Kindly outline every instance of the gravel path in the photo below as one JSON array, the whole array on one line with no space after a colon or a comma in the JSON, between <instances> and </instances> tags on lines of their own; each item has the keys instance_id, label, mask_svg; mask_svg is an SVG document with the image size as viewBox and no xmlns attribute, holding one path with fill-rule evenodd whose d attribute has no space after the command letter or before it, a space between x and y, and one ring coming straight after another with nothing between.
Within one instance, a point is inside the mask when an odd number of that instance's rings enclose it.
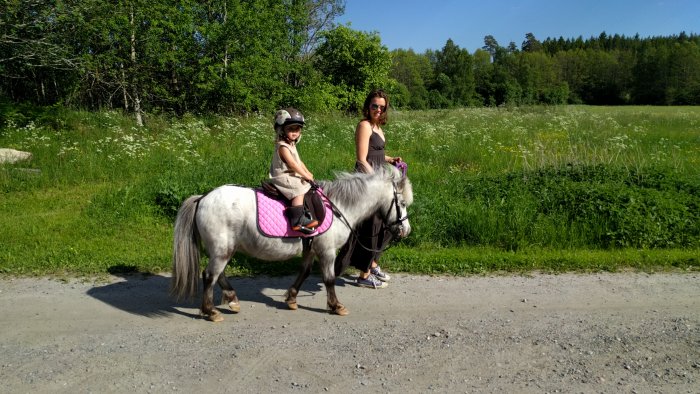
<instances>
[{"instance_id":1,"label":"gravel path","mask_svg":"<svg viewBox=\"0 0 700 394\"><path fill-rule=\"evenodd\" d=\"M81 392L325 392L507 392L700 393L700 277L697 273L657 274L622 273L476 277L457 278L395 275L389 288L378 290L359 289L339 279L338 296L351 312L345 318L325 313L326 294L318 277L310 277L298 298L300 310L288 311L282 301L285 289L292 283L292 277L232 279L242 301L241 314L225 313L225 322L215 324L197 318L197 303L176 303L167 296L168 278L164 276L113 277L109 282L63 281L30 278L0 280L0 392L14 393Z\"/></svg>"}]
</instances>

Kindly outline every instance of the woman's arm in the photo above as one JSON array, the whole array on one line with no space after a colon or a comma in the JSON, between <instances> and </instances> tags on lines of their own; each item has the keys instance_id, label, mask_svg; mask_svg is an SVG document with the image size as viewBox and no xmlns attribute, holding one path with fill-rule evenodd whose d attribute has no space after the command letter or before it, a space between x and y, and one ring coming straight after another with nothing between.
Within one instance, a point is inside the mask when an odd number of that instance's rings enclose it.
<instances>
[{"instance_id":1,"label":"woman's arm","mask_svg":"<svg viewBox=\"0 0 700 394\"><path fill-rule=\"evenodd\" d=\"M361 121L357 126L355 134L356 152L356 159L359 164L364 167L366 173L373 173L373 169L371 165L367 162L367 157L369 149L369 141L372 134L371 124L367 121Z\"/></svg>"}]
</instances>

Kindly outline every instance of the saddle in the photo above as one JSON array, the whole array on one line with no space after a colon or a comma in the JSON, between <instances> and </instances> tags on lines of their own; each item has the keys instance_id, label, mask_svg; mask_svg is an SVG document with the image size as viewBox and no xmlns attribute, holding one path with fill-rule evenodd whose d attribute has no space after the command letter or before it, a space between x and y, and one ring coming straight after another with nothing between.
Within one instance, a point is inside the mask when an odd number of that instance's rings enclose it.
<instances>
[{"instance_id":1,"label":"saddle","mask_svg":"<svg viewBox=\"0 0 700 394\"><path fill-rule=\"evenodd\" d=\"M312 189L307 192L304 198L304 206L319 222L315 232L310 234L305 234L299 231L292 230L289 222L287 218L284 214L285 209L290 205L290 201L283 197L274 186L266 182L262 182L262 187L255 189L257 214L256 217L258 230L265 236L275 238L282 238L313 237L321 234L328 230L332 223L333 217L331 206L329 202L320 194L318 190Z\"/></svg>"}]
</instances>

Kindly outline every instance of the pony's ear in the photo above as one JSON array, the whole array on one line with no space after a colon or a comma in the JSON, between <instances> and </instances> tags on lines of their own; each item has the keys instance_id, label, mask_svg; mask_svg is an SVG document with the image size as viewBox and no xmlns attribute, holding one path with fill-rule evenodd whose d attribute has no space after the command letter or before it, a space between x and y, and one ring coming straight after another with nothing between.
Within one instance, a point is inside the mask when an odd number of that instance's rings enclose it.
<instances>
[{"instance_id":1,"label":"pony's ear","mask_svg":"<svg viewBox=\"0 0 700 394\"><path fill-rule=\"evenodd\" d=\"M409 177L401 177L401 180L398 182L397 187L398 191L402 194L407 205L411 205L413 202L413 195L412 184L408 178Z\"/></svg>"}]
</instances>

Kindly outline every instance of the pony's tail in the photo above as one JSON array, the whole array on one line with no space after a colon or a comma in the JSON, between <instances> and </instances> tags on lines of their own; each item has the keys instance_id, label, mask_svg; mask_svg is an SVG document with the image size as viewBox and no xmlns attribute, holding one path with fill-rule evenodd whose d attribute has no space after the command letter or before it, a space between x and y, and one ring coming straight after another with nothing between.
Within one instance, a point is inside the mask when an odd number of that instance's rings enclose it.
<instances>
[{"instance_id":1,"label":"pony's tail","mask_svg":"<svg viewBox=\"0 0 700 394\"><path fill-rule=\"evenodd\" d=\"M172 273L170 293L178 299L194 297L198 289L200 257L199 241L199 235L196 227L195 216L200 195L194 195L186 199L182 204L178 211L174 227L173 252Z\"/></svg>"}]
</instances>

